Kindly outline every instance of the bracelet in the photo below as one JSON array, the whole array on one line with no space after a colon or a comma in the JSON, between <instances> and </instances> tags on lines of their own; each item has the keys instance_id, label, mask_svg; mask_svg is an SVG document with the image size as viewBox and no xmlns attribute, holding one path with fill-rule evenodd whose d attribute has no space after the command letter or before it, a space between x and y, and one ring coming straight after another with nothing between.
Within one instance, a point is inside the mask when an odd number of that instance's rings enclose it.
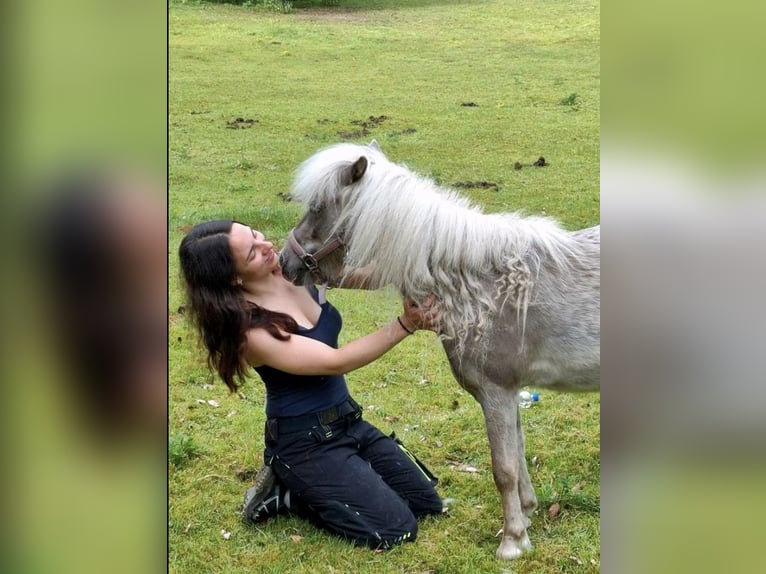
<instances>
[{"instance_id":1,"label":"bracelet","mask_svg":"<svg viewBox=\"0 0 766 574\"><path fill-rule=\"evenodd\" d=\"M402 328L410 335L414 334L414 332L407 328L399 316L397 316L397 320Z\"/></svg>"}]
</instances>

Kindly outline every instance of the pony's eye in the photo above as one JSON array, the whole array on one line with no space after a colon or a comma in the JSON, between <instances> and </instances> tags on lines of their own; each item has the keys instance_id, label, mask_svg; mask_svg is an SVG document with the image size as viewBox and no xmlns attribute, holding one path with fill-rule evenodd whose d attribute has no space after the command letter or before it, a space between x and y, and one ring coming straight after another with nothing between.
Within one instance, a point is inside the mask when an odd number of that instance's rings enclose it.
<instances>
[{"instance_id":1,"label":"pony's eye","mask_svg":"<svg viewBox=\"0 0 766 574\"><path fill-rule=\"evenodd\" d=\"M310 210L312 214L317 215L321 214L324 209L324 205L314 205Z\"/></svg>"}]
</instances>

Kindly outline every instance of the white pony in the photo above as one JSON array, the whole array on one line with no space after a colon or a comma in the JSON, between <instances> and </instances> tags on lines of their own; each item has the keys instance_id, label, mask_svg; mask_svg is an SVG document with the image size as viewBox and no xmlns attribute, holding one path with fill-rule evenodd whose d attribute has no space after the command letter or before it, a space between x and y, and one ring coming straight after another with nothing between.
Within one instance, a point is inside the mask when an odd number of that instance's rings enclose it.
<instances>
[{"instance_id":1,"label":"white pony","mask_svg":"<svg viewBox=\"0 0 766 574\"><path fill-rule=\"evenodd\" d=\"M532 547L526 532L538 503L527 472L517 400L518 388L528 385L559 390L599 390L600 378L600 227L568 233L548 218L524 217L514 213L486 214L463 198L388 160L374 140L370 145L339 144L318 152L300 165L290 197L304 203L309 210L287 239L290 247L280 253L283 275L301 284L309 273L322 280L341 281L343 270L368 267L373 288L391 284L419 303L433 294L440 300L440 336L456 380L481 404L488 433L494 478L502 499L504 518L503 538L496 555L511 560Z\"/></svg>"}]
</instances>

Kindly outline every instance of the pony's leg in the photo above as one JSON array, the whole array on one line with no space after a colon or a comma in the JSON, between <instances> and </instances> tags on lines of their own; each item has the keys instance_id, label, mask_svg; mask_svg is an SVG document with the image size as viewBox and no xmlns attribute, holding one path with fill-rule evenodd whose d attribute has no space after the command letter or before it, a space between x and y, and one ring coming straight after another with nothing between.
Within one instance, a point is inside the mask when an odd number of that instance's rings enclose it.
<instances>
[{"instance_id":1,"label":"pony's leg","mask_svg":"<svg viewBox=\"0 0 766 574\"><path fill-rule=\"evenodd\" d=\"M501 497L504 518L503 539L496 553L498 558L509 560L517 558L526 550L532 549L527 533L519 494L521 486L521 466L524 458L519 456L522 447L517 425L518 411L515 405L515 392L490 384L483 387L480 401L483 411L488 435L491 454L494 480Z\"/></svg>"},{"instance_id":2,"label":"pony's leg","mask_svg":"<svg viewBox=\"0 0 766 574\"><path fill-rule=\"evenodd\" d=\"M519 497L524 518L525 528L531 527L531 519L537 507L537 500L528 471L525 455L525 438L521 420L520 413L517 408L516 424L519 448L519 468L520 472L519 481Z\"/></svg>"}]
</instances>

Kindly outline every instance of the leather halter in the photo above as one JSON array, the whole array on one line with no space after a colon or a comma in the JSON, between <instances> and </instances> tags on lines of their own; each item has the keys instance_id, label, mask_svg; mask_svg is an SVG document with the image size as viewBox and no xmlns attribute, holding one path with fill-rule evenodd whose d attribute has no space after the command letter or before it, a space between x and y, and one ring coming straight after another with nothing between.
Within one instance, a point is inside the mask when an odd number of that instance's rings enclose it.
<instances>
[{"instance_id":1,"label":"leather halter","mask_svg":"<svg viewBox=\"0 0 766 574\"><path fill-rule=\"evenodd\" d=\"M344 245L344 241L341 236L336 236L325 244L319 249L313 253L307 253L294 236L294 227L289 233L287 243L315 279L318 279L320 283L326 283L327 281L320 269L317 263L340 247Z\"/></svg>"}]
</instances>

